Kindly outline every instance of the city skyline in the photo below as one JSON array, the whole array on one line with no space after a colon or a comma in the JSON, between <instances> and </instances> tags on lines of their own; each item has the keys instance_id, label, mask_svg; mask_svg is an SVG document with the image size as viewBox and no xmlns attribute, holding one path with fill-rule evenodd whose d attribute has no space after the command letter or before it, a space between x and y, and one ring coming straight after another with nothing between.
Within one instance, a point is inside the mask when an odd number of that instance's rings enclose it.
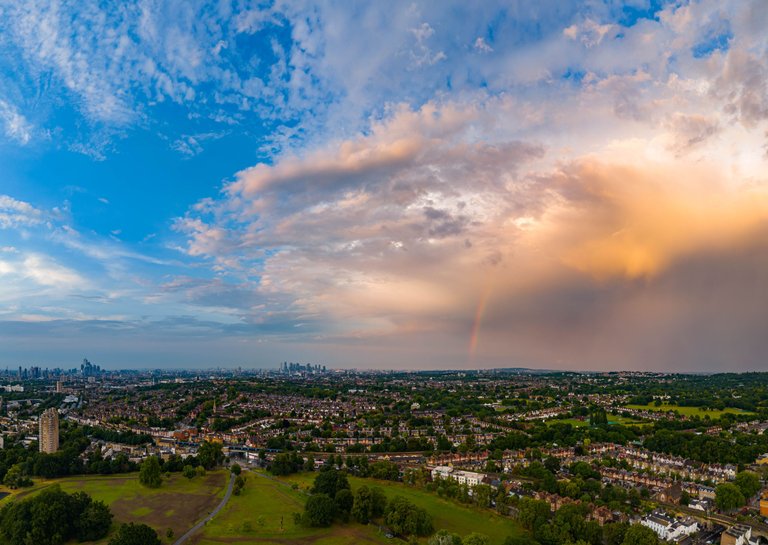
<instances>
[{"instance_id":1,"label":"city skyline","mask_svg":"<svg viewBox=\"0 0 768 545\"><path fill-rule=\"evenodd\" d=\"M439 369L510 368L703 372L764 370L767 350L766 235L768 220L768 4L755 1L602 1L466 4L413 2L378 5L295 1L256 6L183 2L129 2L111 9L49 2L0 3L0 366L76 367L85 355L107 370L128 367L276 367L283 361L315 362L333 368Z\"/></svg>"}]
</instances>

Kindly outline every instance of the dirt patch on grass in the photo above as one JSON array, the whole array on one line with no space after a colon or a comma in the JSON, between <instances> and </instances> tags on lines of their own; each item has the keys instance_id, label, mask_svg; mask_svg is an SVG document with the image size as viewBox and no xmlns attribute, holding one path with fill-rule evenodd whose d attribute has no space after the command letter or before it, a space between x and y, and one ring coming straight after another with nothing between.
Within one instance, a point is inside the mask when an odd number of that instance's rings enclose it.
<instances>
[{"instance_id":1,"label":"dirt patch on grass","mask_svg":"<svg viewBox=\"0 0 768 545\"><path fill-rule=\"evenodd\" d=\"M172 529L175 536L180 536L188 530L196 522L204 517L217 506L220 500L215 494L185 494L159 493L151 496L127 499L120 499L112 503L111 509L117 520L138 522L147 524L157 529L162 533L168 528Z\"/></svg>"}]
</instances>

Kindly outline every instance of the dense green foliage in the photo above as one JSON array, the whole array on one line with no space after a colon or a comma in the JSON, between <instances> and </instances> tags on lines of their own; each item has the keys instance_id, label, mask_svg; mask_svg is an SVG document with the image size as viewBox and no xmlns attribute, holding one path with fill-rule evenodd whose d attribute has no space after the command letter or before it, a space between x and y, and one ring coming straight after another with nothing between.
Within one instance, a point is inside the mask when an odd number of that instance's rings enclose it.
<instances>
[{"instance_id":1,"label":"dense green foliage","mask_svg":"<svg viewBox=\"0 0 768 545\"><path fill-rule=\"evenodd\" d=\"M725 511L730 511L735 509L744 505L746 500L744 495L738 486L732 483L721 483L716 488L716 496L715 501L718 508Z\"/></svg>"},{"instance_id":2,"label":"dense green foliage","mask_svg":"<svg viewBox=\"0 0 768 545\"><path fill-rule=\"evenodd\" d=\"M305 510L302 521L308 526L315 527L326 527L332 524L336 514L336 507L333 499L328 494L322 493L315 493L309 497L305 505Z\"/></svg>"},{"instance_id":3,"label":"dense green foliage","mask_svg":"<svg viewBox=\"0 0 768 545\"><path fill-rule=\"evenodd\" d=\"M200 446L197 458L201 466L203 466L206 470L210 470L216 467L222 463L224 459L224 455L222 449L222 444L218 442L214 442L204 441Z\"/></svg>"},{"instance_id":4,"label":"dense green foliage","mask_svg":"<svg viewBox=\"0 0 768 545\"><path fill-rule=\"evenodd\" d=\"M156 456L150 456L143 461L140 467L139 480L141 484L150 488L157 488L161 486L162 482L161 469L159 461Z\"/></svg>"},{"instance_id":5,"label":"dense green foliage","mask_svg":"<svg viewBox=\"0 0 768 545\"><path fill-rule=\"evenodd\" d=\"M649 528L638 524L634 524L627 529L621 545L659 545L659 539L656 533Z\"/></svg>"},{"instance_id":6,"label":"dense green foliage","mask_svg":"<svg viewBox=\"0 0 768 545\"><path fill-rule=\"evenodd\" d=\"M82 541L100 539L108 533L113 515L103 502L93 501L91 497L82 492L67 494L57 486L52 486L29 499L9 503L0 510L0 534L7 545L59 545L71 539Z\"/></svg>"},{"instance_id":7,"label":"dense green foliage","mask_svg":"<svg viewBox=\"0 0 768 545\"><path fill-rule=\"evenodd\" d=\"M360 523L365 524L371 520L379 517L383 515L386 504L386 499L383 492L378 488L373 488L363 485L358 488L355 493L351 513L353 519Z\"/></svg>"},{"instance_id":8,"label":"dense green foliage","mask_svg":"<svg viewBox=\"0 0 768 545\"><path fill-rule=\"evenodd\" d=\"M327 494L331 498L335 497L338 492L343 489L350 489L350 487L346 473L335 469L327 469L320 472L315 479L311 492L314 494L321 493Z\"/></svg>"},{"instance_id":9,"label":"dense green foliage","mask_svg":"<svg viewBox=\"0 0 768 545\"><path fill-rule=\"evenodd\" d=\"M651 450L680 456L707 463L720 463L743 464L752 463L761 454L768 451L768 436L752 434L736 433L734 439L728 439L717 436L701 435L691 432L674 431L667 429L661 429L645 439L644 446Z\"/></svg>"},{"instance_id":10,"label":"dense green foliage","mask_svg":"<svg viewBox=\"0 0 768 545\"><path fill-rule=\"evenodd\" d=\"M304 467L304 460L302 456L295 452L277 454L268 466L268 470L273 474L279 476L289 475L301 471Z\"/></svg>"},{"instance_id":11,"label":"dense green foliage","mask_svg":"<svg viewBox=\"0 0 768 545\"><path fill-rule=\"evenodd\" d=\"M395 496L387 504L384 514L384 519L387 525L397 534L404 536L426 536L432 533L434 530L431 516L423 509L416 506L406 499L400 496Z\"/></svg>"}]
</instances>

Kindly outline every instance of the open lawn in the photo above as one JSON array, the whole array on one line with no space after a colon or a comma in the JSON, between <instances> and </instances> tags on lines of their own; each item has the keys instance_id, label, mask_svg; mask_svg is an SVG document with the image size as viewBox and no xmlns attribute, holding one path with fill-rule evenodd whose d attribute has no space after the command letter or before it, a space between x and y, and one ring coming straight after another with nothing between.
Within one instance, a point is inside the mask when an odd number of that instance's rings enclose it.
<instances>
[{"instance_id":1,"label":"open lawn","mask_svg":"<svg viewBox=\"0 0 768 545\"><path fill-rule=\"evenodd\" d=\"M746 415L754 413L734 408L727 408L723 410L714 409L708 410L698 407L686 407L664 403L658 407L653 404L643 405L626 405L627 408L639 410L658 411L666 412L667 411L678 411L680 415L690 417L699 415L702 419L706 414L713 420L720 418L724 414L733 414Z\"/></svg>"},{"instance_id":2,"label":"open lawn","mask_svg":"<svg viewBox=\"0 0 768 545\"><path fill-rule=\"evenodd\" d=\"M198 521L204 517L220 502L226 487L227 471L218 471L190 480L176 473L168 479L164 479L162 487L155 489L150 489L139 484L137 473L109 476L82 476L36 482L34 488L15 491L14 498L22 499L54 484L58 484L66 492L84 491L97 500L103 501L109 505L114 515L115 523L130 522L139 522L147 524L156 529L165 542L172 541L165 538L168 528L172 529L175 537L179 537ZM2 503L9 501L7 497Z\"/></svg>"},{"instance_id":3,"label":"open lawn","mask_svg":"<svg viewBox=\"0 0 768 545\"><path fill-rule=\"evenodd\" d=\"M392 542L379 533L376 526L351 523L344 525L335 525L330 528L305 528L295 525L292 513L303 511L306 494L292 488L291 483L274 479L262 473L246 472L247 482L240 496L233 496L222 512L207 525L202 532L191 539L189 543L197 545L219 545L227 543L273 545L301 544L312 545L345 545L364 544L377 545Z\"/></svg>"}]
</instances>

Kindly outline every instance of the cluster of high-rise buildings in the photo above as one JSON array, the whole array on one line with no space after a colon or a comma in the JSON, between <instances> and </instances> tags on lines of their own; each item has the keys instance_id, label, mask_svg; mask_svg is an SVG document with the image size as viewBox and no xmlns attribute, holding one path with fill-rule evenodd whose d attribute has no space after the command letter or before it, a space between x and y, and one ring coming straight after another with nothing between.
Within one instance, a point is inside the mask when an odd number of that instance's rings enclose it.
<instances>
[{"instance_id":1,"label":"cluster of high-rise buildings","mask_svg":"<svg viewBox=\"0 0 768 545\"><path fill-rule=\"evenodd\" d=\"M317 364L311 364L309 363L305 364L289 362L283 362L280 366L279 371L284 374L305 373L311 373L315 374L319 373L323 373L327 371L326 366Z\"/></svg>"},{"instance_id":2,"label":"cluster of high-rise buildings","mask_svg":"<svg viewBox=\"0 0 768 545\"><path fill-rule=\"evenodd\" d=\"M63 369L57 368L53 369L45 368L38 366L25 367L19 366L17 370L7 368L0 372L0 376L22 381L27 380L45 379L46 380L66 376L73 376L96 377L105 372L99 365L94 365L86 358L84 358L79 368Z\"/></svg>"}]
</instances>

